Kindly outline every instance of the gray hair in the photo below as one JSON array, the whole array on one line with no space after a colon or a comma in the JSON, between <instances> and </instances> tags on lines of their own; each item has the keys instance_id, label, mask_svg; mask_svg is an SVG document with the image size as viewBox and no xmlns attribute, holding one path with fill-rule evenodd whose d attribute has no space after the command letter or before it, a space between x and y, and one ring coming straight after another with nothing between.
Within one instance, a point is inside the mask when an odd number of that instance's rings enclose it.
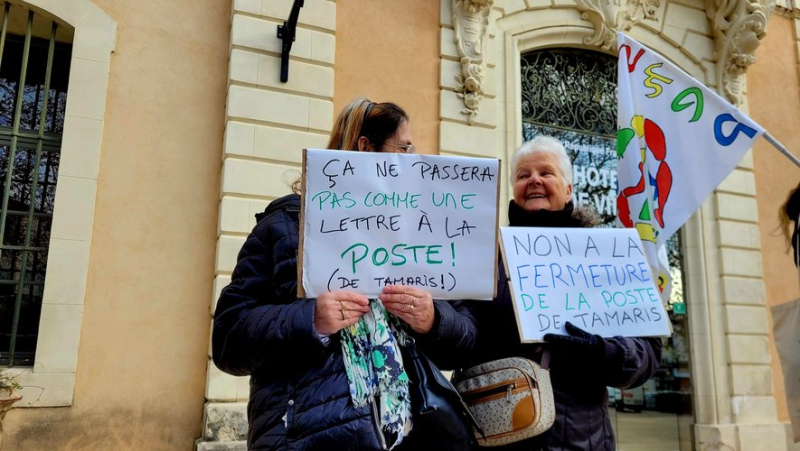
<instances>
[{"instance_id":1,"label":"gray hair","mask_svg":"<svg viewBox=\"0 0 800 451\"><path fill-rule=\"evenodd\" d=\"M564 177L565 182L565 186L572 184L573 174L573 168L569 157L566 152L565 148L558 139L544 135L540 135L524 143L515 151L511 159L511 175L510 180L513 186L514 180L514 175L521 159L539 153L547 153L556 157L558 161L560 169Z\"/></svg>"}]
</instances>

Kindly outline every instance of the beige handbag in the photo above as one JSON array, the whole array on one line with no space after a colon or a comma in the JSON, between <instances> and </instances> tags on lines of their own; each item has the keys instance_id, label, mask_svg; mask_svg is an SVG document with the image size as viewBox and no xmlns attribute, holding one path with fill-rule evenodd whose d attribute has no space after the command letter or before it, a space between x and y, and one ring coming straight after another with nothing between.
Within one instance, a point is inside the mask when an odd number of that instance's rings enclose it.
<instances>
[{"instance_id":1,"label":"beige handbag","mask_svg":"<svg viewBox=\"0 0 800 451\"><path fill-rule=\"evenodd\" d=\"M549 353L545 352L542 366L528 359L515 357L500 359L472 367L455 374L455 386L480 426L481 430L474 432L479 445L484 447L499 446L527 439L543 433L551 427L555 419L555 407L547 364L549 359Z\"/></svg>"}]
</instances>

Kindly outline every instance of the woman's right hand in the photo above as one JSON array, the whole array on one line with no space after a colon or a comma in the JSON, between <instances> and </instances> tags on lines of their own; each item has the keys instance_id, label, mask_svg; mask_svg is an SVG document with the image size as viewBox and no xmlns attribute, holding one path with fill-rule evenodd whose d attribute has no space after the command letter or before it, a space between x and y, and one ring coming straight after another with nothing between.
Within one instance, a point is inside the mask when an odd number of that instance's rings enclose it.
<instances>
[{"instance_id":1,"label":"woman's right hand","mask_svg":"<svg viewBox=\"0 0 800 451\"><path fill-rule=\"evenodd\" d=\"M325 335L329 335L334 333L357 322L360 317L369 310L369 300L364 296L356 293L345 291L333 291L322 294L317 298L315 306L315 318L314 323L317 333Z\"/></svg>"}]
</instances>

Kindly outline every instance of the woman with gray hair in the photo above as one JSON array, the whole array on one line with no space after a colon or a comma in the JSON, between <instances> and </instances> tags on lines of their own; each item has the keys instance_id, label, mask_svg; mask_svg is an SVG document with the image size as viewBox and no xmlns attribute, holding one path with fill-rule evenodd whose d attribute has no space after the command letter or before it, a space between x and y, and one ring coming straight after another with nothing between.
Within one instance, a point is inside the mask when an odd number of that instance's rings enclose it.
<instances>
[{"instance_id":1,"label":"woman with gray hair","mask_svg":"<svg viewBox=\"0 0 800 451\"><path fill-rule=\"evenodd\" d=\"M568 322L565 326L569 336L545 334L545 344L523 344L520 339L506 272L500 263L497 298L492 303L474 303L473 312L478 322L478 342L473 365L508 357L522 357L540 362L545 348L550 356L550 371L556 407L556 420L552 427L542 435L506 446L501 449L526 450L615 450L615 442L607 410L608 399L606 386L626 388L642 385L655 373L660 364L662 344L659 338L603 337L591 334ZM511 160L511 179L514 199L510 202L508 215L510 226L533 227L592 227L598 223L595 213L574 207L572 200L572 164L562 144L553 137L539 136L518 148Z\"/></svg>"}]
</instances>

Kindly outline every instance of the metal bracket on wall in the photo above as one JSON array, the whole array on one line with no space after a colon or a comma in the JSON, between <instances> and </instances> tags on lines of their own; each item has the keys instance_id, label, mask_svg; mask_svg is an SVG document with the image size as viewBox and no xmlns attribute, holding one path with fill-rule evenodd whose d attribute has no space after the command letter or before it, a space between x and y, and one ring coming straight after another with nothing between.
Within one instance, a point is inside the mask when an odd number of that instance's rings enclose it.
<instances>
[{"instance_id":1,"label":"metal bracket on wall","mask_svg":"<svg viewBox=\"0 0 800 451\"><path fill-rule=\"evenodd\" d=\"M277 37L283 41L281 53L281 72L280 81L284 83L288 81L289 56L296 34L296 28L300 10L304 5L304 0L294 0L288 21L284 21L283 25L277 25Z\"/></svg>"}]
</instances>

